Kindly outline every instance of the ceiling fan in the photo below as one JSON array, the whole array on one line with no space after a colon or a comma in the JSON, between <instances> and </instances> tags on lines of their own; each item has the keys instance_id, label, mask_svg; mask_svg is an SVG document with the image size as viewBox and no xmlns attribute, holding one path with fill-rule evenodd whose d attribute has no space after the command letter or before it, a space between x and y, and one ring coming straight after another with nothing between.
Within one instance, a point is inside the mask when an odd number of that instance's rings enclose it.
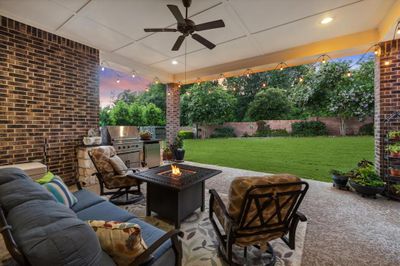
<instances>
[{"instance_id":1,"label":"ceiling fan","mask_svg":"<svg viewBox=\"0 0 400 266\"><path fill-rule=\"evenodd\" d=\"M182 0L184 6L186 10L185 15L185 19L179 9L177 5L166 5L177 20L177 29L169 28L145 28L144 31L147 32L178 32L183 33L178 38L172 48L173 51L178 51L186 37L190 35L194 39L203 45L212 50L216 45L214 44L195 32L200 31L213 29L218 28L225 27L223 20L217 20L196 25L192 20L188 19L188 8L190 7L192 0Z\"/></svg>"}]
</instances>

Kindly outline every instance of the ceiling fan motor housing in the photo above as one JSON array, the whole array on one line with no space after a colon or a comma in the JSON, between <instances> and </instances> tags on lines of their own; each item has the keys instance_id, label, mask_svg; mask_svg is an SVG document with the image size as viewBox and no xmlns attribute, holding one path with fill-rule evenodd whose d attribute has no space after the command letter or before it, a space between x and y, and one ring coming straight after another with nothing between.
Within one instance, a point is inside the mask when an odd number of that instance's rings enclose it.
<instances>
[{"instance_id":1,"label":"ceiling fan motor housing","mask_svg":"<svg viewBox=\"0 0 400 266\"><path fill-rule=\"evenodd\" d=\"M178 31L187 36L195 31L195 24L192 20L188 19L185 19L186 24L182 24L178 23L177 27Z\"/></svg>"},{"instance_id":2,"label":"ceiling fan motor housing","mask_svg":"<svg viewBox=\"0 0 400 266\"><path fill-rule=\"evenodd\" d=\"M191 6L192 0L182 0L184 7L189 8Z\"/></svg>"}]
</instances>

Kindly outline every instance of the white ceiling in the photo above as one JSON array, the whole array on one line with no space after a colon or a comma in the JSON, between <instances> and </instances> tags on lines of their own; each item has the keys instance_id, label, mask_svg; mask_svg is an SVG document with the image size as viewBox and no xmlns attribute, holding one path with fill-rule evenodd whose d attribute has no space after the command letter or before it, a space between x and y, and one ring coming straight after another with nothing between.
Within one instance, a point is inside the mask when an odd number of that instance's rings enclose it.
<instances>
[{"instance_id":1,"label":"white ceiling","mask_svg":"<svg viewBox=\"0 0 400 266\"><path fill-rule=\"evenodd\" d=\"M194 0L188 13L197 24L222 18L226 24L225 28L201 32L200 34L216 44L216 49L208 50L191 38L187 38L186 70L190 71L269 53L348 34L355 33L377 28L380 22L396 0L229 0ZM143 68L170 75L183 72L185 68L184 45L176 52L170 50L180 33L163 33L149 34L142 30L148 27L176 27L174 18L165 5L176 4L183 10L181 0L0 0L0 14L89 45L97 48L111 57L126 58L126 68ZM326 15L334 18L332 23L323 26L320 22ZM179 61L178 65L170 64L173 59Z\"/></svg>"}]
</instances>

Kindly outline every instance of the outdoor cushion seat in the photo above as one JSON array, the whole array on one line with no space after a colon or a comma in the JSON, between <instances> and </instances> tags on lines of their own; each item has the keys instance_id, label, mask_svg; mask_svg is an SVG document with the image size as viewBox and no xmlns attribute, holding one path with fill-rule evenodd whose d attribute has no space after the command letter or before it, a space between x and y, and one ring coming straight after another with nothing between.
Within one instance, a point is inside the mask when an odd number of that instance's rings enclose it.
<instances>
[{"instance_id":1,"label":"outdoor cushion seat","mask_svg":"<svg viewBox=\"0 0 400 266\"><path fill-rule=\"evenodd\" d=\"M40 185L29 180L25 179L19 179L17 180L13 180L4 184L0 185L0 201L3 209L8 212L14 207L26 202L33 200L44 200L55 201L54 197L46 190ZM20 196L23 195L23 197Z\"/></svg>"},{"instance_id":2,"label":"outdoor cushion seat","mask_svg":"<svg viewBox=\"0 0 400 266\"><path fill-rule=\"evenodd\" d=\"M30 179L23 171L18 168L11 167L9 168L2 168L0 172L0 185L2 185L9 182L14 180L25 179Z\"/></svg>"},{"instance_id":3,"label":"outdoor cushion seat","mask_svg":"<svg viewBox=\"0 0 400 266\"><path fill-rule=\"evenodd\" d=\"M105 201L105 200L94 193L85 189L81 189L73 193L74 195L78 200L78 202L74 205L73 205L71 209L75 212L78 212L82 210L97 204Z\"/></svg>"},{"instance_id":4,"label":"outdoor cushion seat","mask_svg":"<svg viewBox=\"0 0 400 266\"><path fill-rule=\"evenodd\" d=\"M61 204L53 200L31 200L15 207L8 212L7 219L12 228L13 235L16 241L31 265L83 265L98 265L100 261L102 251L96 235L86 223L78 219L73 211Z\"/></svg>"},{"instance_id":5,"label":"outdoor cushion seat","mask_svg":"<svg viewBox=\"0 0 400 266\"><path fill-rule=\"evenodd\" d=\"M134 215L120 208L116 208L115 205L107 201L104 201L87 208L80 211L76 213L79 219L86 221L87 220L97 220L114 221L125 222L132 218L136 218Z\"/></svg>"},{"instance_id":6,"label":"outdoor cushion seat","mask_svg":"<svg viewBox=\"0 0 400 266\"><path fill-rule=\"evenodd\" d=\"M141 228L141 233L144 240L147 246L150 246L163 235L165 234L165 232L158 228L141 220L138 218L134 218L129 220L126 222L138 224ZM162 256L167 250L171 248L172 245L170 240L168 240L160 247L159 247L153 255L154 260L156 260Z\"/></svg>"}]
</instances>

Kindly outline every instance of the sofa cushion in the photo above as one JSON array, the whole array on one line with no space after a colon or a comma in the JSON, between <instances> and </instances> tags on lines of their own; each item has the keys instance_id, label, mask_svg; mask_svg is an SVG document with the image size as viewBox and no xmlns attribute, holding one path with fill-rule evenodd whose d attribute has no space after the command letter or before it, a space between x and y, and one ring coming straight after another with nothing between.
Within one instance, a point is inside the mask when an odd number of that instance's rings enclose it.
<instances>
[{"instance_id":1,"label":"sofa cushion","mask_svg":"<svg viewBox=\"0 0 400 266\"><path fill-rule=\"evenodd\" d=\"M102 255L102 251L96 235L90 227L84 222L76 218L76 214L68 208L54 201L46 200L32 200L14 207L8 214L7 219L13 230L13 235L16 242L32 265L99 265Z\"/></svg>"},{"instance_id":2,"label":"sofa cushion","mask_svg":"<svg viewBox=\"0 0 400 266\"><path fill-rule=\"evenodd\" d=\"M76 198L77 198L78 202L71 208L74 212L78 212L82 210L97 204L105 201L105 200L94 193L85 189L81 189L73 193Z\"/></svg>"},{"instance_id":3,"label":"sofa cushion","mask_svg":"<svg viewBox=\"0 0 400 266\"><path fill-rule=\"evenodd\" d=\"M141 228L142 236L145 242L149 247L157 240L162 237L165 233L166 232L162 230L150 224L149 224L138 218L133 218L128 221L129 223L133 223L138 224ZM156 260L162 256L166 251L172 247L172 244L170 240L169 240L165 242L152 254L153 256L153 261Z\"/></svg>"},{"instance_id":4,"label":"sofa cushion","mask_svg":"<svg viewBox=\"0 0 400 266\"><path fill-rule=\"evenodd\" d=\"M93 229L95 231L103 250L107 252L119 266L125 265L129 265L134 262L135 259L147 250L147 246L142 237L140 226L134 223L128 223L113 221L91 220L87 222Z\"/></svg>"},{"instance_id":5,"label":"sofa cushion","mask_svg":"<svg viewBox=\"0 0 400 266\"><path fill-rule=\"evenodd\" d=\"M45 188L50 192L57 202L62 204L70 208L75 204L76 204L78 200L77 199L69 190L60 177L56 176L54 176L51 180L51 181L41 185Z\"/></svg>"},{"instance_id":6,"label":"sofa cushion","mask_svg":"<svg viewBox=\"0 0 400 266\"><path fill-rule=\"evenodd\" d=\"M22 169L11 167L9 168L4 168L0 169L0 185L7 183L14 180L23 179L30 179Z\"/></svg>"},{"instance_id":7,"label":"sofa cushion","mask_svg":"<svg viewBox=\"0 0 400 266\"><path fill-rule=\"evenodd\" d=\"M44 200L55 201L52 195L45 189L40 185L36 183L29 179L21 178L10 181L1 185L0 186L0 203L3 209L8 212L14 207L29 201L34 200Z\"/></svg>"},{"instance_id":8,"label":"sofa cushion","mask_svg":"<svg viewBox=\"0 0 400 266\"><path fill-rule=\"evenodd\" d=\"M99 266L116 266L115 262L113 260L106 252L102 251L102 255L101 260Z\"/></svg>"},{"instance_id":9,"label":"sofa cushion","mask_svg":"<svg viewBox=\"0 0 400 266\"><path fill-rule=\"evenodd\" d=\"M84 221L91 220L95 220L116 221L125 222L128 220L136 217L132 214L122 209L107 201L104 201L97 204L77 212L77 217Z\"/></svg>"}]
</instances>

